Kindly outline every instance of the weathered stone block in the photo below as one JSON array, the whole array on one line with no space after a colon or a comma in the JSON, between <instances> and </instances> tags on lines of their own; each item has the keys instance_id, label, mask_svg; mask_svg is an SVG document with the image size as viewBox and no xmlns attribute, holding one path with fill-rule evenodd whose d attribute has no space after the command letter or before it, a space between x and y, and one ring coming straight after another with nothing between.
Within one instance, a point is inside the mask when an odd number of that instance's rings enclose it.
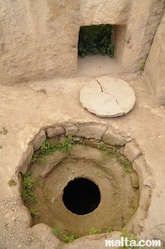
<instances>
[{"instance_id":1,"label":"weathered stone block","mask_svg":"<svg viewBox=\"0 0 165 249\"><path fill-rule=\"evenodd\" d=\"M118 131L114 131L113 128L109 127L103 136L102 139L104 142L104 143L112 145L117 145L121 146L125 144L126 144L126 142L130 140L130 137L127 137L127 138L123 135L121 135Z\"/></svg>"},{"instance_id":2,"label":"weathered stone block","mask_svg":"<svg viewBox=\"0 0 165 249\"><path fill-rule=\"evenodd\" d=\"M52 137L63 134L64 132L65 134L65 130L62 126L58 126L56 127L52 127L47 129L46 132L49 138L50 137L51 138Z\"/></svg>"},{"instance_id":3,"label":"weathered stone block","mask_svg":"<svg viewBox=\"0 0 165 249\"><path fill-rule=\"evenodd\" d=\"M41 130L35 137L32 142L34 150L35 150L39 149L42 144L46 139L46 135L44 130Z\"/></svg>"},{"instance_id":4,"label":"weathered stone block","mask_svg":"<svg viewBox=\"0 0 165 249\"><path fill-rule=\"evenodd\" d=\"M77 126L73 125L74 126L70 126L65 128L66 133L66 137L68 135L75 135L78 129Z\"/></svg>"},{"instance_id":5,"label":"weathered stone block","mask_svg":"<svg viewBox=\"0 0 165 249\"><path fill-rule=\"evenodd\" d=\"M132 162L141 155L141 151L137 144L133 141L130 142L125 145L124 151L123 151L125 156Z\"/></svg>"},{"instance_id":6,"label":"weathered stone block","mask_svg":"<svg viewBox=\"0 0 165 249\"><path fill-rule=\"evenodd\" d=\"M101 138L105 132L107 128L105 125L98 124L94 124L86 123L84 124L79 124L78 129L77 133L76 131L76 136L79 136L88 138L101 139Z\"/></svg>"},{"instance_id":7,"label":"weathered stone block","mask_svg":"<svg viewBox=\"0 0 165 249\"><path fill-rule=\"evenodd\" d=\"M138 175L134 172L130 174L131 181L132 187L137 188L139 188L139 184Z\"/></svg>"},{"instance_id":8,"label":"weathered stone block","mask_svg":"<svg viewBox=\"0 0 165 249\"><path fill-rule=\"evenodd\" d=\"M55 237L52 232L52 229L48 226L44 224L41 223L36 225L31 228L34 233L39 239L40 237L40 239L45 246L45 248L52 248L57 249L59 246L61 242L60 241L60 240Z\"/></svg>"},{"instance_id":9,"label":"weathered stone block","mask_svg":"<svg viewBox=\"0 0 165 249\"><path fill-rule=\"evenodd\" d=\"M34 151L32 146L28 146L28 147L24 154L23 155L22 161L23 163L20 170L22 174L25 174L27 172L28 166L29 165Z\"/></svg>"}]
</instances>

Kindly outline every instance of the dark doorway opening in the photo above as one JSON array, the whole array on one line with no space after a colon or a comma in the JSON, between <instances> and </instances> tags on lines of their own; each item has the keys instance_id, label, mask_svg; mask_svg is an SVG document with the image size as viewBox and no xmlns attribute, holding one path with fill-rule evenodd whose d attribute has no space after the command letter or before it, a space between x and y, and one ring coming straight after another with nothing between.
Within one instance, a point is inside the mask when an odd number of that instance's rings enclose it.
<instances>
[{"instance_id":1,"label":"dark doorway opening","mask_svg":"<svg viewBox=\"0 0 165 249\"><path fill-rule=\"evenodd\" d=\"M85 178L75 178L74 180L69 182L67 186L64 188L63 199L64 204L68 210L69 210L73 213L80 215L88 214L89 213L94 211L98 206L100 202L100 192L98 186L93 182Z\"/></svg>"},{"instance_id":2,"label":"dark doorway opening","mask_svg":"<svg viewBox=\"0 0 165 249\"><path fill-rule=\"evenodd\" d=\"M109 55L112 59L114 56L114 42L113 37L114 29L114 25L108 24L102 24L98 25L82 26L81 25L79 33L78 48L78 54L80 57L84 57L88 55L94 55L98 54L105 55Z\"/></svg>"}]
</instances>

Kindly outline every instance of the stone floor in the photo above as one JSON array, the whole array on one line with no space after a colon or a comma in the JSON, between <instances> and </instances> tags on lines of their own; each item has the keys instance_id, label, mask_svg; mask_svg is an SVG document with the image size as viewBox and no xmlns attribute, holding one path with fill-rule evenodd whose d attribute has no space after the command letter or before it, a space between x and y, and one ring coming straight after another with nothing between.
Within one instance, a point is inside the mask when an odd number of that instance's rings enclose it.
<instances>
[{"instance_id":1,"label":"stone floor","mask_svg":"<svg viewBox=\"0 0 165 249\"><path fill-rule=\"evenodd\" d=\"M143 77L139 74L123 75L116 71L112 76L118 77L126 81L134 89L136 97L136 103L134 109L125 116L114 118L100 118L83 109L79 101L79 93L82 86L91 80L90 67L88 72L84 73L84 66L79 72L79 77L67 79L56 79L47 81L23 83L12 86L1 86L0 97L0 130L2 131L0 135L0 171L1 187L0 206L1 210L0 215L0 248L5 249L25 248L36 249L48 248L67 249L79 249L83 248L94 249L100 249L105 248L105 239L120 239L120 232L116 232L109 234L94 235L81 238L72 243L66 244L61 243L55 238L50 229L43 224L38 225L34 227L30 227L30 220L28 212L22 203L19 188L19 182L16 174L20 169L23 161L23 157L28 147L28 145L40 129L54 125L61 122L74 123L84 123L88 124L95 123L104 124L110 126L115 130L123 134L129 134L136 142L140 148L145 158L148 169L151 175L151 180L145 184L152 186L153 190L149 207L147 214L143 221L139 224L142 230L138 237L142 239L160 239L165 243L165 217L164 213L165 201L165 169L164 165L165 159L165 107L154 103L150 94L143 81ZM9 179L14 179L18 185L10 187L8 183ZM102 71L100 75L105 75L107 72ZM92 75L94 78L99 75Z\"/></svg>"}]
</instances>

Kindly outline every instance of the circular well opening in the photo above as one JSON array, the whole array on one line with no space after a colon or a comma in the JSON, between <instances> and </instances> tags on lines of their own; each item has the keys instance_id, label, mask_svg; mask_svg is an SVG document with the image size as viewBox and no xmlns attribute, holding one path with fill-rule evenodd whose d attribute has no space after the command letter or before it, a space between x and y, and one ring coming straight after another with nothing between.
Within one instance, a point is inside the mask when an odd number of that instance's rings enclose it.
<instances>
[{"instance_id":1,"label":"circular well opening","mask_svg":"<svg viewBox=\"0 0 165 249\"><path fill-rule=\"evenodd\" d=\"M67 209L73 213L80 215L88 214L89 213L95 210L98 206L100 202L100 192L98 186L93 182L88 179L84 178L75 178L74 180L70 181L64 189L63 198L63 202Z\"/></svg>"}]
</instances>

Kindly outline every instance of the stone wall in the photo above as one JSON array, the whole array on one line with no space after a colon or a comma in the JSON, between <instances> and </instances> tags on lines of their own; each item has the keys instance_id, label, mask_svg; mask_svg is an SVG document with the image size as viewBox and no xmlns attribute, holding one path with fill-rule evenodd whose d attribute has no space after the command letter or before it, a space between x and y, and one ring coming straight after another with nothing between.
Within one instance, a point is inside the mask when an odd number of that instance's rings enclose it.
<instances>
[{"instance_id":1,"label":"stone wall","mask_svg":"<svg viewBox=\"0 0 165 249\"><path fill-rule=\"evenodd\" d=\"M77 57L77 50L79 30L80 26L94 24L108 23L116 25L115 54L115 58L123 72L134 72L139 70L141 61L146 59L155 33L158 26L164 10L164 0L140 0L136 1L132 0L103 0L105 1L97 0L76 0L72 1L62 0L44 0L36 1L28 0L24 1L12 0L7 1L1 0L0 11L0 76L1 74L0 83L5 84L9 84L33 80L48 79L57 76L61 76L66 77L76 75L78 62Z\"/></svg>"},{"instance_id":2,"label":"stone wall","mask_svg":"<svg viewBox=\"0 0 165 249\"><path fill-rule=\"evenodd\" d=\"M149 88L155 99L159 104L165 104L165 15L164 15L160 24L157 30L151 49L150 53L147 59L144 72L145 74L145 79Z\"/></svg>"}]
</instances>

